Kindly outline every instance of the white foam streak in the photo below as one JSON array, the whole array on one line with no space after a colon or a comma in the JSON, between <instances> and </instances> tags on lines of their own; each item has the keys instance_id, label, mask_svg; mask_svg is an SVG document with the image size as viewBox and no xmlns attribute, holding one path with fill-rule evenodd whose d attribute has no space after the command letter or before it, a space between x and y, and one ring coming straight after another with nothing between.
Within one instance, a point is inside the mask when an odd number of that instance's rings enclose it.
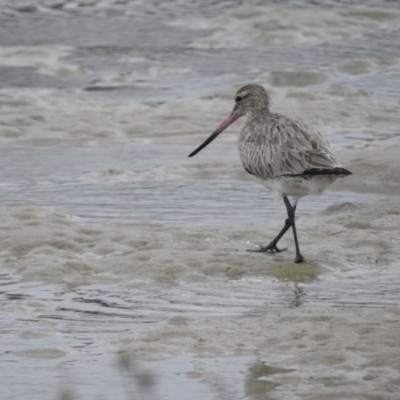
<instances>
[{"instance_id":1,"label":"white foam streak","mask_svg":"<svg viewBox=\"0 0 400 400\"><path fill-rule=\"evenodd\" d=\"M376 9L372 11L368 8L356 7L344 10L336 9L324 9L318 6L310 13L308 9L304 9L293 7L278 7L268 6L248 7L244 6L226 14L215 18L178 20L171 23L175 26L212 31L210 35L193 41L191 45L196 48L216 48L243 47L255 43L264 46L289 47L300 44L320 43L326 41L343 41L350 40L361 33L396 27L400 20L400 12L394 10Z\"/></svg>"}]
</instances>

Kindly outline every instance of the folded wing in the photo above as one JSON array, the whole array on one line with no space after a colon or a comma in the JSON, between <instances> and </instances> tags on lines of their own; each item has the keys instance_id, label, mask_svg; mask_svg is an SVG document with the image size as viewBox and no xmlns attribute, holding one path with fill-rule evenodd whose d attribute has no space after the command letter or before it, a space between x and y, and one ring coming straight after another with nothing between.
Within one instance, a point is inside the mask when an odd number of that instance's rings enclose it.
<instances>
[{"instance_id":1,"label":"folded wing","mask_svg":"<svg viewBox=\"0 0 400 400\"><path fill-rule=\"evenodd\" d=\"M286 175L343 174L347 175L346 171L338 161L330 145L319 132L306 125L277 114L271 114L263 120L253 120L244 128L239 141L239 150L244 168L251 174L264 179Z\"/></svg>"}]
</instances>

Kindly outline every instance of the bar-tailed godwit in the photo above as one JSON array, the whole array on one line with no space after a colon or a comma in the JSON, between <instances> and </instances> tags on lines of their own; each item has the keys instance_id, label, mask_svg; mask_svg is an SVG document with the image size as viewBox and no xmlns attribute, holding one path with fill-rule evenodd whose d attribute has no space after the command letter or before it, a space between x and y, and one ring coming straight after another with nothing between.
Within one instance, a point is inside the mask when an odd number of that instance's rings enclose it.
<instances>
[{"instance_id":1,"label":"bar-tailed godwit","mask_svg":"<svg viewBox=\"0 0 400 400\"><path fill-rule=\"evenodd\" d=\"M283 228L275 238L267 245L251 251L260 252L279 252L283 250L277 247L278 242L291 226L293 231L296 250L295 263L301 263L305 261L300 251L296 230L295 219L295 213L298 200L304 196L312 194L320 194L338 178L347 176L352 173L344 168L337 159L329 143L319 132L304 124L279 114L270 112L270 99L263 87L255 84L243 86L237 93L235 99L235 105L231 114L211 135L204 143L191 153L188 157L193 157L211 142L223 131L240 117L245 116L247 121L240 135L238 147L244 169L250 174L256 176L265 187L282 197L287 210L288 217ZM288 196L292 197L292 204L289 200Z\"/></svg>"}]
</instances>

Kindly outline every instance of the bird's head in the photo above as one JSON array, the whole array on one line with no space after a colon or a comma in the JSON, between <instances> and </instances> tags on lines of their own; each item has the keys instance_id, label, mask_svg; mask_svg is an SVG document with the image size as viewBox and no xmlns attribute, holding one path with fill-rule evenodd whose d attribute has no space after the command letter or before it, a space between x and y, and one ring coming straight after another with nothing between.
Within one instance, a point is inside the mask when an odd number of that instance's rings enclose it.
<instances>
[{"instance_id":1,"label":"bird's head","mask_svg":"<svg viewBox=\"0 0 400 400\"><path fill-rule=\"evenodd\" d=\"M259 113L268 112L269 110L270 99L265 90L262 86L254 84L244 85L236 94L235 99L235 105L230 115L210 136L207 140L189 155L191 158L199 152L210 143L223 131L234 122L242 116L246 116L247 119L251 119Z\"/></svg>"},{"instance_id":2,"label":"bird's head","mask_svg":"<svg viewBox=\"0 0 400 400\"><path fill-rule=\"evenodd\" d=\"M232 113L241 116L245 116L249 118L253 117L255 114L269 111L270 100L265 90L262 86L254 84L250 84L243 87L236 93L235 100L235 105L233 109Z\"/></svg>"}]
</instances>

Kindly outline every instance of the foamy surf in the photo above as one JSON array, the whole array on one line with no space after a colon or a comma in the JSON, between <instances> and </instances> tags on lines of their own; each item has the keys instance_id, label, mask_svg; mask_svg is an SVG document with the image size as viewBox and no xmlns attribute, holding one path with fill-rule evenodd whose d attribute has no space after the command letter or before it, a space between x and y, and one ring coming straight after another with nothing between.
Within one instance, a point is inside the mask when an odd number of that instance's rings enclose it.
<instances>
[{"instance_id":1,"label":"foamy surf","mask_svg":"<svg viewBox=\"0 0 400 400\"><path fill-rule=\"evenodd\" d=\"M218 2L170 2L163 4L116 1L4 1L0 11L0 242L2 325L0 383L6 398L112 398L185 399L274 397L278 399L367 398L397 399L399 360L396 350L400 336L398 280L399 250L399 88L395 85L399 72L399 11L387 2L369 0L364 6L342 5L323 0L318 5L292 0L285 6L268 7ZM252 254L245 251L271 241L286 218L284 207L242 170L236 148L239 125L219 138L197 161L186 158L195 145L206 138L231 110L232 97L238 88L251 81L264 85L274 100L273 110L306 122L327 134L341 162L354 173L320 198L306 197L299 207L298 231L307 265L293 265L294 246L290 234L282 240L288 251L278 254Z\"/></svg>"}]
</instances>

